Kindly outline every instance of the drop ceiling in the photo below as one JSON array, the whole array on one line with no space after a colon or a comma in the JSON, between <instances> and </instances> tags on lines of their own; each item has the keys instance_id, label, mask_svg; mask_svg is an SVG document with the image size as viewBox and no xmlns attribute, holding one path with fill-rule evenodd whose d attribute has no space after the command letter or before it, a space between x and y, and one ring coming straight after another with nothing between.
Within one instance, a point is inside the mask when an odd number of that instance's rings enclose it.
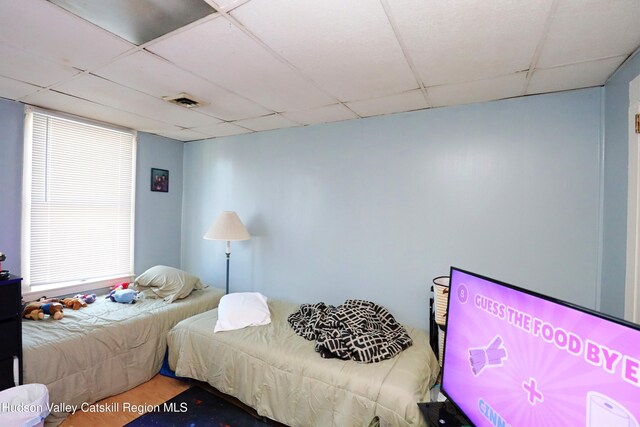
<instances>
[{"instance_id":1,"label":"drop ceiling","mask_svg":"<svg viewBox=\"0 0 640 427\"><path fill-rule=\"evenodd\" d=\"M122 18L114 11L106 21L104 11L83 11L89 3L79 0L1 0L0 5L0 97L91 118L179 140L188 141L359 118L603 85L611 74L640 47L640 1L636 0L283 0L191 0L192 7L182 11L182 21L172 25L162 21L167 12L159 9L167 0L137 0L135 9L127 15L143 14L151 28L136 30L135 20ZM203 103L200 107L188 108L162 100L187 93Z\"/></svg>"}]
</instances>

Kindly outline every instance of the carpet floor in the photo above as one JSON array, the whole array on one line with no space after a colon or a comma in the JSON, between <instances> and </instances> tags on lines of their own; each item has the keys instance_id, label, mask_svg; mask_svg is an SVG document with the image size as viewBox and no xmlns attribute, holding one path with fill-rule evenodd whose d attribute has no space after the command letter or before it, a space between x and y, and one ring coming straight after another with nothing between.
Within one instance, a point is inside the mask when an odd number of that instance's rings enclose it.
<instances>
[{"instance_id":1,"label":"carpet floor","mask_svg":"<svg viewBox=\"0 0 640 427\"><path fill-rule=\"evenodd\" d=\"M239 407L216 395L209 392L198 386L193 386L185 391L129 423L125 427L167 426L180 427L254 427L277 426L282 425L267 419L260 419L255 417Z\"/></svg>"}]
</instances>

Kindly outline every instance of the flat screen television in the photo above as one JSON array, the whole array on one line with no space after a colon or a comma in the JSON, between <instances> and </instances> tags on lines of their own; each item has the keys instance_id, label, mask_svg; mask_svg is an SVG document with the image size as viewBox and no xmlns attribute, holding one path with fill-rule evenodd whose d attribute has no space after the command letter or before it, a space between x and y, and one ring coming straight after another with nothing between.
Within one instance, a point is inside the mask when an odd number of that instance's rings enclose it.
<instances>
[{"instance_id":1,"label":"flat screen television","mask_svg":"<svg viewBox=\"0 0 640 427\"><path fill-rule=\"evenodd\" d=\"M476 426L526 427L563 426L610 427L640 427L640 326L559 300L452 267L443 363L442 393Z\"/></svg>"}]
</instances>

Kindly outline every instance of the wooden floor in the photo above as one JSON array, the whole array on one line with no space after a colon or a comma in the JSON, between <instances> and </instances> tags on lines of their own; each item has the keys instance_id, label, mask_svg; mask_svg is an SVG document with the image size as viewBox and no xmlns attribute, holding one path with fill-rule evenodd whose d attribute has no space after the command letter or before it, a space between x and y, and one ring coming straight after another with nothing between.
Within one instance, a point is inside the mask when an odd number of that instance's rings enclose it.
<instances>
[{"instance_id":1,"label":"wooden floor","mask_svg":"<svg viewBox=\"0 0 640 427\"><path fill-rule=\"evenodd\" d=\"M98 402L99 405L107 405L118 403L119 412L86 412L79 411L65 419L60 427L112 427L123 426L141 415L137 410L141 407L136 407L133 405L154 405L161 404L166 401L179 394L190 387L188 383L164 376L158 375L147 382L126 392L105 399ZM135 410L123 411L123 404L126 403Z\"/></svg>"},{"instance_id":2,"label":"wooden floor","mask_svg":"<svg viewBox=\"0 0 640 427\"><path fill-rule=\"evenodd\" d=\"M69 416L61 423L59 427L114 427L123 426L143 414L137 410L141 407L152 407L168 400L184 391L193 385L197 385L239 407L256 418L263 419L254 410L233 397L222 393L205 383L193 380L189 383L164 376L158 374L149 381L123 393L104 399L96 403L97 407L104 408L113 408L117 403L120 410L116 412L101 412L79 411ZM123 407L125 403L136 410L125 411ZM272 421L273 426L286 427L286 425Z\"/></svg>"}]
</instances>

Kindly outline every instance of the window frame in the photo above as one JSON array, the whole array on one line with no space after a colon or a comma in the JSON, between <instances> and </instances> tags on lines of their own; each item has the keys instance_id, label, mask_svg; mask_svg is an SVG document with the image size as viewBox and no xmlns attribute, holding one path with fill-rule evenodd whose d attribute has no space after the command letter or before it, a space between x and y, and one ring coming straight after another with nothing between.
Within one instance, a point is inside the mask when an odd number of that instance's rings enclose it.
<instances>
[{"instance_id":1,"label":"window frame","mask_svg":"<svg viewBox=\"0 0 640 427\"><path fill-rule=\"evenodd\" d=\"M48 295L63 295L107 288L125 282L130 282L134 279L135 245L136 190L137 140L137 134L135 130L70 114L59 112L29 105L25 105L24 132L24 141L22 207L21 242L22 297L27 300L42 296L44 292ZM34 113L88 125L131 134L132 139L131 180L130 255L128 273L83 280L75 280L48 284L30 285L31 245L30 239L31 229L31 202L33 155L33 117Z\"/></svg>"}]
</instances>

